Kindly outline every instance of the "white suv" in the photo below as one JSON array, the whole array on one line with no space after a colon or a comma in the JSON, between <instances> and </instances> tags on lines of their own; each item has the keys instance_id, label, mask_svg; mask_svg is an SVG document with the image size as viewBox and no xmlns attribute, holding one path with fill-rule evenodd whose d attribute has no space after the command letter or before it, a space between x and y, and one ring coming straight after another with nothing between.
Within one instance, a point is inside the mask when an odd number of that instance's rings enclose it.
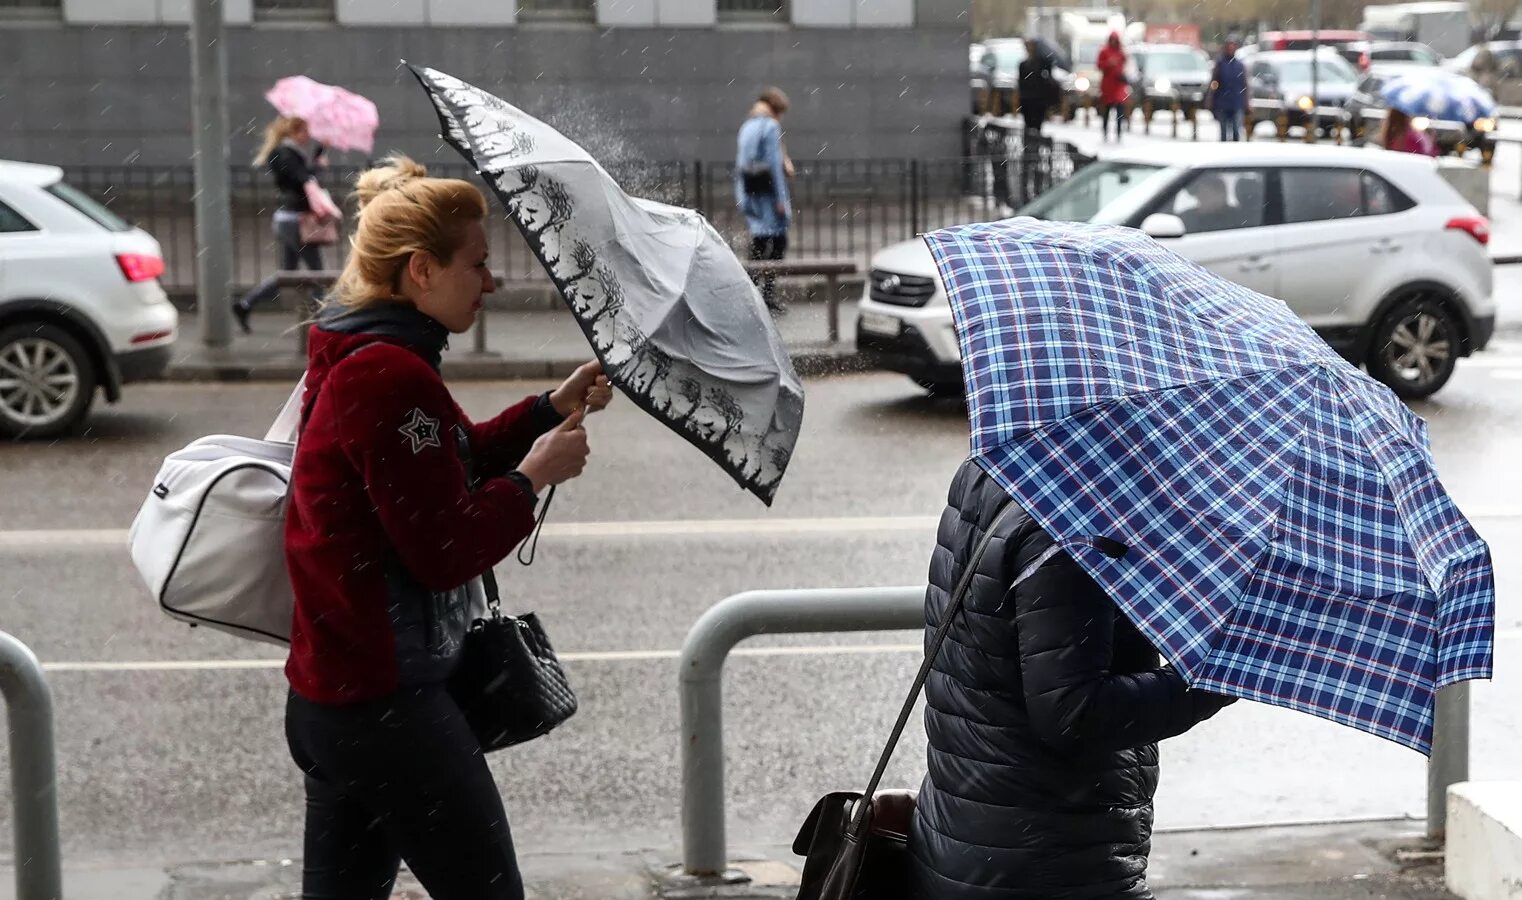
<instances>
[{"instance_id":1,"label":"white suv","mask_svg":"<svg viewBox=\"0 0 1522 900\"><path fill-rule=\"evenodd\" d=\"M169 363L179 318L158 281L164 267L158 242L64 182L57 167L0 161L0 437L51 437L71 431L85 418L99 389L111 403L119 399L123 383L159 376Z\"/></svg>"},{"instance_id":2,"label":"white suv","mask_svg":"<svg viewBox=\"0 0 1522 900\"><path fill-rule=\"evenodd\" d=\"M1236 142L1232 144L1166 144L1109 153L1018 212L1042 219L1124 225L1139 228L1179 253L1230 280L1284 301L1336 350L1408 399L1429 396L1450 379L1456 360L1486 347L1495 328L1488 223L1440 173L1436 160L1379 150ZM959 355L948 302L927 246L918 239L888 247L874 257L858 321L858 350L878 367L904 373L931 391L961 391Z\"/></svg>"}]
</instances>

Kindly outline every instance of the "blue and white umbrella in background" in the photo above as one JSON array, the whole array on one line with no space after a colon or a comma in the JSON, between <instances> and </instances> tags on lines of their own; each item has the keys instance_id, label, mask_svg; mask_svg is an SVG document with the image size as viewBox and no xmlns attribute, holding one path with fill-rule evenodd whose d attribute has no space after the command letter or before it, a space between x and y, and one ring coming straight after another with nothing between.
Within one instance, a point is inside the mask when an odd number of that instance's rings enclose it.
<instances>
[{"instance_id":1,"label":"blue and white umbrella in background","mask_svg":"<svg viewBox=\"0 0 1522 900\"><path fill-rule=\"evenodd\" d=\"M1415 72L1402 75L1387 82L1381 90L1382 97L1388 106L1414 117L1425 117L1432 120L1454 122L1470 125L1482 118L1492 118L1496 115L1497 105L1492 95L1471 78L1433 68L1429 71Z\"/></svg>"}]
</instances>

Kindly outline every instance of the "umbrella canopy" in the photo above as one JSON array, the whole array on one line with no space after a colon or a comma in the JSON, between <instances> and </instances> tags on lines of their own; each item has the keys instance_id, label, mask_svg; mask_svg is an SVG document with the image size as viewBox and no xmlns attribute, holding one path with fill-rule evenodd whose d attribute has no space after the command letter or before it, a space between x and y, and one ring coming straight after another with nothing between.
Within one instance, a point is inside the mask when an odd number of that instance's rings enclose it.
<instances>
[{"instance_id":1,"label":"umbrella canopy","mask_svg":"<svg viewBox=\"0 0 1522 900\"><path fill-rule=\"evenodd\" d=\"M313 138L327 147L338 150L355 150L368 154L373 152L375 132L379 124L378 112L374 103L364 97L342 88L317 82L305 76L293 76L280 79L264 96L282 116L295 116L306 120Z\"/></svg>"},{"instance_id":2,"label":"umbrella canopy","mask_svg":"<svg viewBox=\"0 0 1522 900\"><path fill-rule=\"evenodd\" d=\"M549 126L491 94L434 69L412 67L439 112L444 138L473 164L501 200L579 322L611 380L641 406L707 454L745 488L770 505L792 455L802 421L804 394L786 348L753 282L726 242L698 212L629 196L585 150Z\"/></svg>"},{"instance_id":3,"label":"umbrella canopy","mask_svg":"<svg viewBox=\"0 0 1522 900\"><path fill-rule=\"evenodd\" d=\"M1433 693L1438 686L1491 675L1495 587L1488 548L1448 497L1435 473L1424 424L1388 390L1339 357L1282 303L1219 278L1131 229L1017 220L941 230L926 236L954 309L968 392L973 455L1097 582L1194 686L1309 712L1427 752L1431 746Z\"/></svg>"},{"instance_id":4,"label":"umbrella canopy","mask_svg":"<svg viewBox=\"0 0 1522 900\"><path fill-rule=\"evenodd\" d=\"M1472 79L1462 75L1433 68L1429 71L1411 72L1390 80L1381 89L1381 96L1390 107L1414 117L1425 117L1435 120L1473 124L1477 119L1496 116L1497 106L1492 95Z\"/></svg>"}]
</instances>

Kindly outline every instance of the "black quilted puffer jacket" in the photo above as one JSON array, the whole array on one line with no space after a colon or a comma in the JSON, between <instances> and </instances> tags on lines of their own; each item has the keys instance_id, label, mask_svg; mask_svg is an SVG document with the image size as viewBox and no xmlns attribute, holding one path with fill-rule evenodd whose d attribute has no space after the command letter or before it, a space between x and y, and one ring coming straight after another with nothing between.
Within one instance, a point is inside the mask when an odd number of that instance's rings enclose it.
<instances>
[{"instance_id":1,"label":"black quilted puffer jacket","mask_svg":"<svg viewBox=\"0 0 1522 900\"><path fill-rule=\"evenodd\" d=\"M1157 652L1091 578L1065 553L1057 553L1015 591L1009 589L1019 572L1054 543L1022 510L1006 518L991 541L925 687L929 770L922 787L910 839L920 900L1058 900L1062 898L1149 898L1145 878L1158 776L1158 740L1183 733L1230 701L1218 695L1188 689L1181 675L1160 664ZM927 640L942 620L955 585L979 540L1010 497L971 460L954 479L930 568L926 608Z\"/></svg>"}]
</instances>

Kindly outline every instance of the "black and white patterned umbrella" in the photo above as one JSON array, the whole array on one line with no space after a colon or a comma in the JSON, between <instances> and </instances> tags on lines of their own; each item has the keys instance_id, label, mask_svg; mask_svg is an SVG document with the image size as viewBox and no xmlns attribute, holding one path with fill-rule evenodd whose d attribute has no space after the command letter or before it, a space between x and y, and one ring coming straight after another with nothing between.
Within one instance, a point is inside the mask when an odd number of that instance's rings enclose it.
<instances>
[{"instance_id":1,"label":"black and white patterned umbrella","mask_svg":"<svg viewBox=\"0 0 1522 900\"><path fill-rule=\"evenodd\" d=\"M727 243L700 213L628 195L584 149L546 124L487 92L432 68L411 66L439 113L445 139L474 165L507 209L580 324L611 381L641 406L705 453L769 506L793 453L803 416L804 392L782 340L753 282Z\"/></svg>"}]
</instances>

